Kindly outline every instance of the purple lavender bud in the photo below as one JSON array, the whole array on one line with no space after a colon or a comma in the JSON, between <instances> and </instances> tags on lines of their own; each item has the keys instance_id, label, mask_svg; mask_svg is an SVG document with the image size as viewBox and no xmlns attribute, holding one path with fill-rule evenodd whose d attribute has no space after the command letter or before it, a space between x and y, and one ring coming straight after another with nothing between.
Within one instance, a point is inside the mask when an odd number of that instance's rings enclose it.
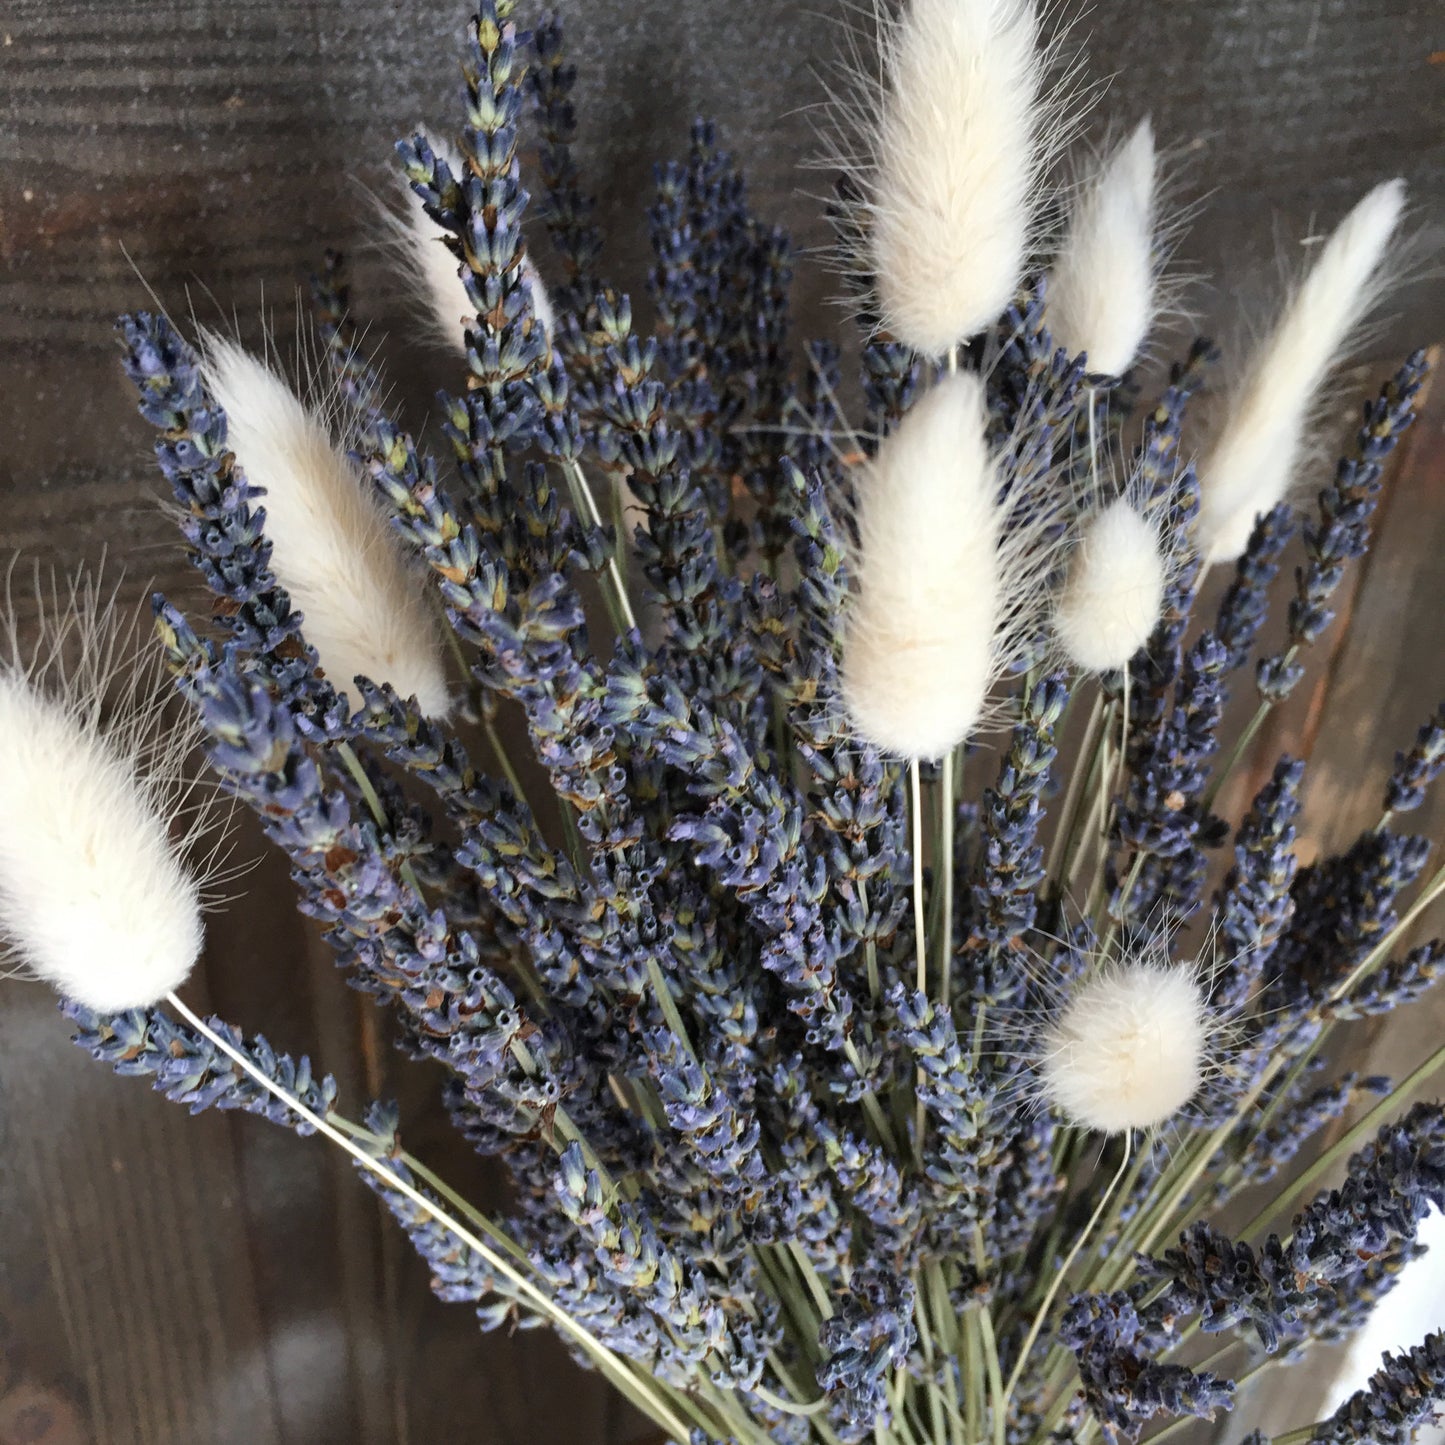
<instances>
[{"instance_id":1,"label":"purple lavender bud","mask_svg":"<svg viewBox=\"0 0 1445 1445\"><path fill-rule=\"evenodd\" d=\"M1445 703L1442 703L1433 718L1420 728L1415 745L1409 753L1397 753L1395 767L1387 786L1384 806L1389 813L1416 810L1424 801L1425 791L1445 766Z\"/></svg>"}]
</instances>

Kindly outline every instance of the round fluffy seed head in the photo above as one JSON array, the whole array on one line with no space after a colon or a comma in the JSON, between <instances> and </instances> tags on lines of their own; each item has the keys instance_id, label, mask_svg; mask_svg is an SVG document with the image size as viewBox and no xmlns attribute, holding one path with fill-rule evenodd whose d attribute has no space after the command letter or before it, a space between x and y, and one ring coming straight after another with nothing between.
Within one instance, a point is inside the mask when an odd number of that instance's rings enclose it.
<instances>
[{"instance_id":1,"label":"round fluffy seed head","mask_svg":"<svg viewBox=\"0 0 1445 1445\"><path fill-rule=\"evenodd\" d=\"M884 328L922 353L937 356L981 330L1002 312L1016 292L1029 248L1034 190L1040 163L1043 73L1036 16L1030 0L911 0L896 22L886 23L882 37L884 92L872 142L869 182L870 262Z\"/></svg>"},{"instance_id":2,"label":"round fluffy seed head","mask_svg":"<svg viewBox=\"0 0 1445 1445\"><path fill-rule=\"evenodd\" d=\"M424 716L442 718L450 709L439 629L425 599L424 582L410 565L379 504L322 417L306 407L284 379L263 362L219 337L205 336L203 373L206 385L227 415L229 444L248 482L264 491L265 533L272 546L272 568L302 614L304 634L332 685L356 703L356 676L391 685L402 698L415 697Z\"/></svg>"},{"instance_id":3,"label":"round fluffy seed head","mask_svg":"<svg viewBox=\"0 0 1445 1445\"><path fill-rule=\"evenodd\" d=\"M1055 343L1073 355L1087 354L1090 373L1121 377L1133 364L1153 322L1156 303L1155 210L1156 160L1152 128L1147 119L1108 157L1080 192L1063 246L1050 275L1047 293L1047 320Z\"/></svg>"},{"instance_id":4,"label":"round fluffy seed head","mask_svg":"<svg viewBox=\"0 0 1445 1445\"><path fill-rule=\"evenodd\" d=\"M182 984L199 956L204 936L200 885L183 860L183 844L172 836L186 790L179 763L188 736L167 736L161 711L146 699L124 698L109 711L104 707L114 637L91 616L52 624L51 645L73 624L87 646L79 673L67 678L53 660L34 671L18 663L0 664L0 937L29 972L90 1009L107 1013L152 1005Z\"/></svg>"},{"instance_id":5,"label":"round fluffy seed head","mask_svg":"<svg viewBox=\"0 0 1445 1445\"><path fill-rule=\"evenodd\" d=\"M1122 669L1145 643L1160 619L1166 576L1158 531L1123 498L1119 498L1084 520L1056 607L1054 628L1069 658L1081 669L1101 672Z\"/></svg>"},{"instance_id":6,"label":"round fluffy seed head","mask_svg":"<svg viewBox=\"0 0 1445 1445\"><path fill-rule=\"evenodd\" d=\"M881 750L915 760L940 758L965 738L980 719L992 677L994 640L1000 624L1001 598L996 471L985 442L985 401L981 381L970 373L946 377L912 409L859 477L857 587L845 626L842 675L845 705L857 731Z\"/></svg>"},{"instance_id":7,"label":"round fluffy seed head","mask_svg":"<svg viewBox=\"0 0 1445 1445\"><path fill-rule=\"evenodd\" d=\"M1105 966L1079 983L1045 1033L1042 1069L1044 1095L1061 1115L1077 1126L1112 1133L1151 1128L1164 1122L1194 1096L1202 1082L1208 1032L1208 1011L1197 970L1166 963L1124 959Z\"/></svg>"}]
</instances>

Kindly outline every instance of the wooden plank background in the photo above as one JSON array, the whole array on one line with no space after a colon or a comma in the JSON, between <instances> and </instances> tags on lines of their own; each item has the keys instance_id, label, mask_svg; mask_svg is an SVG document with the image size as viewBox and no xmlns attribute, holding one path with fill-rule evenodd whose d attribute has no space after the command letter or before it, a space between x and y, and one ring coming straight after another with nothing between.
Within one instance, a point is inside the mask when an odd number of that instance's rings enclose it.
<instances>
[{"instance_id":1,"label":"wooden plank background","mask_svg":"<svg viewBox=\"0 0 1445 1445\"><path fill-rule=\"evenodd\" d=\"M146 303L138 271L169 307L256 337L264 309L289 333L296 281L331 243L357 254L357 293L415 425L452 366L414 342L399 287L374 247L370 192L389 187L388 143L419 119L444 128L455 119L455 42L465 10L451 0L127 0L9 0L0 14L0 544L64 566L110 553L139 595L147 578L193 596L155 485L147 434L117 367L108 324L117 311ZM432 1300L420 1269L343 1165L322 1148L252 1119L188 1118L135 1082L115 1080L66 1043L66 1029L39 988L0 984L0 1443L151 1445L202 1439L221 1445L601 1444L635 1438L640 1428L542 1334L479 1339L465 1310ZM1203 206L1182 252L1187 268L1229 278L1193 288L1193 306L1226 331L1251 322L1306 238L1377 179L1407 175L1426 242L1445 222L1445 35L1440 8L1413 0L1099 0L1075 34L1091 76L1115 75L1098 115L1127 124L1147 112L1175 152L1180 200ZM654 159L683 150L690 116L710 113L751 166L755 196L809 248L826 240L798 162L811 150L806 106L820 94L817 72L835 53L843 0L569 0L562 6L581 68L582 161L602 200L614 276L638 290L646 262L639 207ZM1445 476L1441 391L1383 523L1385 545L1359 577L1348 639L1319 654L1311 708L1283 716L1269 742L1313 751L1311 806L1331 845L1367 819L1393 748L1406 744L1437 698ZM411 1147L460 1171L483 1197L493 1184L454 1152L426 1110L432 1087L367 1047L366 1005L343 990L312 928L291 911L284 868L246 831L240 852L265 861L213 931L201 988L211 1006L337 1072L348 1099L403 1088ZM1373 343L1378 355L1445 336L1445 295L1422 272ZM806 328L832 329L827 277L805 260L797 291Z\"/></svg>"}]
</instances>

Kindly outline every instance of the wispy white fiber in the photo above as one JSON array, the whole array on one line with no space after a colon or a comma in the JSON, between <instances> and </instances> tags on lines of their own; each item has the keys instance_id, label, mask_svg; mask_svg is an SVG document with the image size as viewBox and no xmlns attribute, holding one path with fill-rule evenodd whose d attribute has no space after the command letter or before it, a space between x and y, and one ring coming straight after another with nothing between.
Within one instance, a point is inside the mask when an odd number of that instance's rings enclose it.
<instances>
[{"instance_id":1,"label":"wispy white fiber","mask_svg":"<svg viewBox=\"0 0 1445 1445\"><path fill-rule=\"evenodd\" d=\"M844 627L842 678L845 707L857 732L885 752L911 759L939 759L969 735L983 719L991 686L1043 594L1044 549L1026 524L1004 531L999 468L985 441L986 405L982 381L973 373L961 372L944 378L912 408L857 479L858 552L853 567L857 587Z\"/></svg>"},{"instance_id":2,"label":"wispy white fiber","mask_svg":"<svg viewBox=\"0 0 1445 1445\"><path fill-rule=\"evenodd\" d=\"M900 14L892 18L877 6L879 64L875 75L857 54L832 107L834 160L861 183L860 252L850 264L874 279L883 328L925 355L939 356L996 320L1016 294L1033 241L1040 174L1060 138L1059 100L1045 85L1046 64L1035 9L1030 0L908 0Z\"/></svg>"},{"instance_id":3,"label":"wispy white fiber","mask_svg":"<svg viewBox=\"0 0 1445 1445\"><path fill-rule=\"evenodd\" d=\"M1097 375L1122 376L1138 357L1155 317L1158 262L1155 233L1157 164L1152 126L1147 119L1103 161L1079 191L1062 246L1047 282L1047 319L1055 344L1075 356L1087 352L1089 372Z\"/></svg>"},{"instance_id":4,"label":"wispy white fiber","mask_svg":"<svg viewBox=\"0 0 1445 1445\"><path fill-rule=\"evenodd\" d=\"M1200 551L1209 563L1234 560L1243 552L1257 519L1284 499L1308 451L1308 434L1319 393L1340 351L1381 293L1386 255L1405 208L1405 185L1398 178L1377 186L1354 207L1330 237L1269 335L1254 353L1235 388L1221 427L1198 468L1201 491L1199 526Z\"/></svg>"},{"instance_id":5,"label":"wispy white fiber","mask_svg":"<svg viewBox=\"0 0 1445 1445\"><path fill-rule=\"evenodd\" d=\"M1077 985L1045 1031L1040 1069L1045 1097L1063 1117L1076 1126L1111 1133L1151 1128L1163 1123L1193 1098L1204 1082L1210 1033L1210 1015L1198 969L1161 960L1127 957L1103 964Z\"/></svg>"},{"instance_id":6,"label":"wispy white fiber","mask_svg":"<svg viewBox=\"0 0 1445 1445\"><path fill-rule=\"evenodd\" d=\"M420 199L409 186L405 188L405 213L400 217L387 208L381 213L391 250L396 254L401 271L422 306L435 341L459 354L465 354L465 329L475 323L476 311L462 278L462 265L446 243L446 232L427 215ZM548 339L555 331L555 313L545 287L529 257L523 257L522 274L530 290L533 315ZM453 145L421 129L434 153L446 161L455 176L462 177L466 171L460 153Z\"/></svg>"},{"instance_id":7,"label":"wispy white fiber","mask_svg":"<svg viewBox=\"0 0 1445 1445\"><path fill-rule=\"evenodd\" d=\"M423 581L405 559L400 544L356 468L321 417L309 409L275 371L228 340L203 334L203 377L208 388L227 414L229 444L249 482L264 491L265 533L272 545L272 568L303 616L303 631L331 684L357 704L356 676L391 685L402 698L415 697L425 716L444 717L450 705L437 623L426 605Z\"/></svg>"},{"instance_id":8,"label":"wispy white fiber","mask_svg":"<svg viewBox=\"0 0 1445 1445\"><path fill-rule=\"evenodd\" d=\"M1147 641L1161 615L1167 572L1159 526L1144 516L1127 495L1083 518L1054 614L1055 633L1069 658L1081 670L1101 672L1121 670Z\"/></svg>"},{"instance_id":9,"label":"wispy white fiber","mask_svg":"<svg viewBox=\"0 0 1445 1445\"><path fill-rule=\"evenodd\" d=\"M183 762L194 734L168 723L157 695L130 672L125 650L133 632L112 622L114 601L78 591L60 614L49 617L34 657L22 658L11 620L9 658L0 660L0 937L29 973L92 1010L112 1012L151 1005L182 984L199 957L204 937L202 883L185 860L188 838L176 822L191 813Z\"/></svg>"}]
</instances>

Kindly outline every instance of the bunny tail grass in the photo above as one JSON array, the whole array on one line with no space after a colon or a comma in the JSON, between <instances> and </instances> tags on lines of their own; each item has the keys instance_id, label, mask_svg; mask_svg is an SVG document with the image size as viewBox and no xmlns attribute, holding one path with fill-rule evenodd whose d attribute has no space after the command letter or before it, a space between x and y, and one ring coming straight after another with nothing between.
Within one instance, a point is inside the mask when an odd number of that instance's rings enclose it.
<instances>
[{"instance_id":1,"label":"bunny tail grass","mask_svg":"<svg viewBox=\"0 0 1445 1445\"><path fill-rule=\"evenodd\" d=\"M1164 1122L1194 1097L1204 1081L1211 1021L1198 969L1161 960L1127 957L1107 963L1077 986L1045 1032L1041 1065L1044 1096L1062 1116L1077 1126L1112 1133L1145 1130Z\"/></svg>"},{"instance_id":2,"label":"bunny tail grass","mask_svg":"<svg viewBox=\"0 0 1445 1445\"><path fill-rule=\"evenodd\" d=\"M306 407L278 374L230 341L203 332L203 374L206 385L227 415L229 444L249 482L264 491L265 533L273 548L272 567L304 616L304 630L333 686L345 692L359 675L392 686L402 698L414 697L425 716L443 717L450 707L438 628L427 606L422 582L408 565L387 522L351 462L322 419Z\"/></svg>"},{"instance_id":3,"label":"bunny tail grass","mask_svg":"<svg viewBox=\"0 0 1445 1445\"><path fill-rule=\"evenodd\" d=\"M846 706L857 730L877 747L911 759L938 759L962 741L980 720L993 674L993 640L1003 617L1005 589L998 546L1001 521L994 498L998 487L995 464L985 444L985 401L982 383L971 373L947 376L913 408L898 429L886 440L860 480L858 508L858 590L845 625L843 683Z\"/></svg>"},{"instance_id":4,"label":"bunny tail grass","mask_svg":"<svg viewBox=\"0 0 1445 1445\"><path fill-rule=\"evenodd\" d=\"M115 622L115 599L80 583L42 624L41 641L32 658L21 658L12 621L10 656L0 662L0 936L30 973L88 1008L107 1013L151 1005L185 980L199 957L203 941L203 882L186 862L185 851L196 816L184 767L195 733L183 722L171 727L162 705L170 691L133 659L134 627Z\"/></svg>"},{"instance_id":5,"label":"bunny tail grass","mask_svg":"<svg viewBox=\"0 0 1445 1445\"><path fill-rule=\"evenodd\" d=\"M1306 454L1307 435L1318 394L1341 349L1384 289L1387 271L1381 266L1405 208L1405 183L1397 179L1383 183L1367 194L1337 227L1273 329L1247 365L1217 435L1198 469L1201 492L1199 535L1201 551L1209 563L1236 560L1244 550L1257 519L1284 499Z\"/></svg>"},{"instance_id":6,"label":"bunny tail grass","mask_svg":"<svg viewBox=\"0 0 1445 1445\"><path fill-rule=\"evenodd\" d=\"M1127 497L1120 497L1081 522L1065 582L1060 592L1054 616L1055 632L1069 659L1082 670L1100 672L1122 669L1146 642L1160 619L1168 573L1158 526L1139 513Z\"/></svg>"},{"instance_id":7,"label":"bunny tail grass","mask_svg":"<svg viewBox=\"0 0 1445 1445\"><path fill-rule=\"evenodd\" d=\"M1063 246L1050 273L1047 295L1047 320L1055 343L1073 356L1087 354L1090 373L1119 377L1130 368L1142 348L1155 317L1158 258L1155 239L1157 160L1151 123L1146 119L1100 166L1080 191Z\"/></svg>"},{"instance_id":8,"label":"bunny tail grass","mask_svg":"<svg viewBox=\"0 0 1445 1445\"><path fill-rule=\"evenodd\" d=\"M896 20L879 14L880 77L868 75L856 64L833 105L835 158L861 182L854 271L873 280L881 328L926 355L940 357L994 320L1014 297L1033 245L1040 174L1059 138L1061 105L1046 85L1047 56L1041 46L1038 19L1030 0L911 0Z\"/></svg>"}]
</instances>

